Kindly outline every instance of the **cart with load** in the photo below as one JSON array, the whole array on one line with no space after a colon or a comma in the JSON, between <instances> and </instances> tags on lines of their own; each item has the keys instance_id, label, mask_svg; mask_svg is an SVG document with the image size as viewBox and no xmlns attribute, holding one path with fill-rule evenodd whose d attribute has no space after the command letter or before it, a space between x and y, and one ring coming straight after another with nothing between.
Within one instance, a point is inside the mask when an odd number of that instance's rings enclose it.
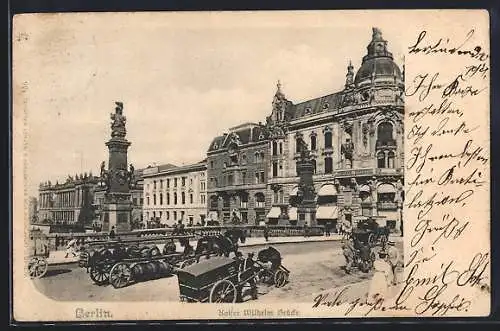
<instances>
[{"instance_id":1,"label":"cart with load","mask_svg":"<svg viewBox=\"0 0 500 331\"><path fill-rule=\"evenodd\" d=\"M121 288L133 282L165 276L173 273L175 269L185 258L183 253L176 251L175 239L184 240L188 240L191 236L181 235L183 236L165 236L143 239L97 241L88 243L86 248L80 255L79 266L87 269L93 282L100 286L109 283L116 288ZM162 251L156 244L163 244Z\"/></svg>"},{"instance_id":2,"label":"cart with load","mask_svg":"<svg viewBox=\"0 0 500 331\"><path fill-rule=\"evenodd\" d=\"M27 263L27 272L30 278L42 278L46 273L48 269L48 264L47 259L50 253L49 246L48 237L42 231L38 229L30 230L30 250Z\"/></svg>"},{"instance_id":3,"label":"cart with load","mask_svg":"<svg viewBox=\"0 0 500 331\"><path fill-rule=\"evenodd\" d=\"M258 276L253 272L240 271L241 261L237 258L231 258L223 256L216 256L199 262L177 271L180 296L180 300L184 302L219 303L235 303L240 296L244 285L254 279Z\"/></svg>"}]
</instances>

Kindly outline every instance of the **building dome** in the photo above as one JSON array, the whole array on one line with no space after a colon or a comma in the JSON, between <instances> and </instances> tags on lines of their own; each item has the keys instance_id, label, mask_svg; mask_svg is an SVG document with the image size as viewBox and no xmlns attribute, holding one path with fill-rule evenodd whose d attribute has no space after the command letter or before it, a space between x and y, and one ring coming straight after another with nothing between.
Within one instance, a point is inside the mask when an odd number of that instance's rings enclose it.
<instances>
[{"instance_id":1,"label":"building dome","mask_svg":"<svg viewBox=\"0 0 500 331\"><path fill-rule=\"evenodd\" d=\"M396 80L398 83L403 81L401 70L393 60L393 55L387 49L387 42L382 37L381 31L377 28L373 28L372 40L367 48L367 54L363 58L362 64L356 74L354 82L356 86L364 85L372 82L383 80L388 80L392 81Z\"/></svg>"}]
</instances>

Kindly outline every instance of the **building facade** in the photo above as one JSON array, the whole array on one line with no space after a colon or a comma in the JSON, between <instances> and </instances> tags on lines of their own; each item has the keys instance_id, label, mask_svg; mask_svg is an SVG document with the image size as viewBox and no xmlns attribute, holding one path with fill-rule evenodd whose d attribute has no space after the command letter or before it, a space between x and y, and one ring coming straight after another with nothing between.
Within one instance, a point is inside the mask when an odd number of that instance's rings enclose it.
<instances>
[{"instance_id":1,"label":"building facade","mask_svg":"<svg viewBox=\"0 0 500 331\"><path fill-rule=\"evenodd\" d=\"M313 159L314 171L313 179L316 196L316 223L321 224L330 223L334 226L342 220L353 222L360 216L377 216L397 231L401 223L404 178L403 173L404 147L403 139L404 103L404 73L395 62L379 29L373 28L372 40L367 47L367 52L357 73L350 63L347 67L345 86L341 91L295 104L286 97L279 82L272 104L272 111L265 125L250 124L231 129L229 133L214 139L207 154L209 211L226 222L230 220L233 211L240 211L242 220L254 224L264 219L270 224L277 223L284 209L291 224L297 224L298 187L299 180L296 163L300 156L299 140L305 141Z\"/></svg>"},{"instance_id":2,"label":"building facade","mask_svg":"<svg viewBox=\"0 0 500 331\"><path fill-rule=\"evenodd\" d=\"M74 177L68 176L66 182L53 184L49 181L43 183L39 185L38 212L38 223L48 224L69 225L79 225L85 227L89 227L102 225L102 206L104 202L104 195L106 192L106 188L101 178L90 174L85 173ZM142 206L143 184L142 173L143 169L139 169L134 172L135 183L131 188L131 199L133 204L132 217L132 221L138 223L142 220Z\"/></svg>"},{"instance_id":3,"label":"building facade","mask_svg":"<svg viewBox=\"0 0 500 331\"><path fill-rule=\"evenodd\" d=\"M266 198L266 186L268 178L268 171L269 153L267 132L262 124L246 123L230 129L229 132L212 140L207 153L208 200L209 218L222 224L236 221L253 224L265 221L266 209L270 207L270 200Z\"/></svg>"},{"instance_id":4,"label":"building facade","mask_svg":"<svg viewBox=\"0 0 500 331\"><path fill-rule=\"evenodd\" d=\"M279 85L273 103L273 110L267 121L267 127L270 133L269 146L271 154L267 195L272 197L273 206L267 216L271 223L280 213L279 204L289 204L288 212L291 223L297 221L297 205L298 179L296 169L300 138L306 142L314 160L314 181L317 207L316 218L318 224L329 222L335 225L340 220L352 221L359 216L379 216L391 227L398 230L401 222L402 204L404 145L403 139L404 107L404 74L394 61L380 30L374 27L372 37L361 65L355 75L353 66L349 63L346 76L345 88L338 92L296 104L287 100Z\"/></svg>"},{"instance_id":5,"label":"building facade","mask_svg":"<svg viewBox=\"0 0 500 331\"><path fill-rule=\"evenodd\" d=\"M143 218L146 227L155 227L159 225L163 225L172 226L180 221L186 225L193 225L200 224L205 221L207 214L207 197L206 193L207 185L207 170L205 160L198 163L179 167L169 164L146 168L143 172L143 199L144 203L143 208Z\"/></svg>"},{"instance_id":6,"label":"building facade","mask_svg":"<svg viewBox=\"0 0 500 331\"><path fill-rule=\"evenodd\" d=\"M38 219L40 223L48 224L75 225L86 226L92 224L94 217L93 199L95 190L99 182L99 178L90 174L85 173L74 177L69 176L64 183L57 182L53 185L50 181L40 184L39 189L39 212Z\"/></svg>"}]
</instances>

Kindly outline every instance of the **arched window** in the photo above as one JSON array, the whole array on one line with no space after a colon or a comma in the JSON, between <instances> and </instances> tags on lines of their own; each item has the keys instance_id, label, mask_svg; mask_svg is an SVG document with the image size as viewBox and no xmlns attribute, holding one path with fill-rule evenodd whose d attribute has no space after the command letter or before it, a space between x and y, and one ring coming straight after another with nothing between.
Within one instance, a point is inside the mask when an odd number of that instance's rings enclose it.
<instances>
[{"instance_id":1,"label":"arched window","mask_svg":"<svg viewBox=\"0 0 500 331\"><path fill-rule=\"evenodd\" d=\"M166 204L169 205L170 205L170 194L168 193L166 193Z\"/></svg>"},{"instance_id":2,"label":"arched window","mask_svg":"<svg viewBox=\"0 0 500 331\"><path fill-rule=\"evenodd\" d=\"M160 193L160 205L163 205L163 195L164 194Z\"/></svg>"},{"instance_id":3,"label":"arched window","mask_svg":"<svg viewBox=\"0 0 500 331\"><path fill-rule=\"evenodd\" d=\"M296 138L296 153L300 153L300 137L298 138Z\"/></svg>"},{"instance_id":4,"label":"arched window","mask_svg":"<svg viewBox=\"0 0 500 331\"><path fill-rule=\"evenodd\" d=\"M393 151L391 151L388 153L387 166L389 168L395 168L395 155Z\"/></svg>"},{"instance_id":5,"label":"arched window","mask_svg":"<svg viewBox=\"0 0 500 331\"><path fill-rule=\"evenodd\" d=\"M385 168L385 153L381 151L377 153L377 167L380 168Z\"/></svg>"},{"instance_id":6,"label":"arched window","mask_svg":"<svg viewBox=\"0 0 500 331\"><path fill-rule=\"evenodd\" d=\"M383 143L389 142L393 140L393 125L388 122L384 122L379 124L377 131L377 138L380 143L385 142Z\"/></svg>"},{"instance_id":7,"label":"arched window","mask_svg":"<svg viewBox=\"0 0 500 331\"><path fill-rule=\"evenodd\" d=\"M278 191L275 191L273 195L273 199L274 203L278 203L279 202Z\"/></svg>"},{"instance_id":8,"label":"arched window","mask_svg":"<svg viewBox=\"0 0 500 331\"><path fill-rule=\"evenodd\" d=\"M156 198L156 194L154 194L153 197L153 205L156 205L157 203Z\"/></svg>"},{"instance_id":9,"label":"arched window","mask_svg":"<svg viewBox=\"0 0 500 331\"><path fill-rule=\"evenodd\" d=\"M311 150L314 151L317 149L317 139L316 135L312 135L311 138Z\"/></svg>"},{"instance_id":10,"label":"arched window","mask_svg":"<svg viewBox=\"0 0 500 331\"><path fill-rule=\"evenodd\" d=\"M325 148L331 148L332 146L332 133L329 131L328 131L324 133L325 144Z\"/></svg>"},{"instance_id":11,"label":"arched window","mask_svg":"<svg viewBox=\"0 0 500 331\"><path fill-rule=\"evenodd\" d=\"M273 156L277 155L278 145L276 141L273 141L272 144L272 154Z\"/></svg>"},{"instance_id":12,"label":"arched window","mask_svg":"<svg viewBox=\"0 0 500 331\"><path fill-rule=\"evenodd\" d=\"M325 160L325 174L331 174L333 172L333 168L332 159L331 157L326 157Z\"/></svg>"},{"instance_id":13,"label":"arched window","mask_svg":"<svg viewBox=\"0 0 500 331\"><path fill-rule=\"evenodd\" d=\"M174 205L177 205L177 194L178 193L174 192Z\"/></svg>"},{"instance_id":14,"label":"arched window","mask_svg":"<svg viewBox=\"0 0 500 331\"><path fill-rule=\"evenodd\" d=\"M185 202L186 199L185 198L185 192L181 192L181 200L182 204L185 204L186 200Z\"/></svg>"}]
</instances>

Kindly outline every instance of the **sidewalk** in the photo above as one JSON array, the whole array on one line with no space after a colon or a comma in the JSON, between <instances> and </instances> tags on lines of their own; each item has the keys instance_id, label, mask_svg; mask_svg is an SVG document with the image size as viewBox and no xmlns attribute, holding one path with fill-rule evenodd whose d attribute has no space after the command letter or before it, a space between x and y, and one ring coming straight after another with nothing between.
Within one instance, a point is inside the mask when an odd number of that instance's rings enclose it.
<instances>
[{"instance_id":1,"label":"sidewalk","mask_svg":"<svg viewBox=\"0 0 500 331\"><path fill-rule=\"evenodd\" d=\"M334 241L339 241L343 237L337 234L333 234L330 236L324 236L302 237L298 236L288 237L269 237L267 243L264 237L254 237L246 238L245 243L238 243L238 247L249 247L271 245L275 245L291 243L313 242ZM51 251L48 260L49 265L57 265L62 264L73 263L78 262L79 256L75 257L71 255L65 258L66 253L65 249L60 251ZM399 236L390 236L390 241L401 242L403 238ZM178 242L176 242L177 250L182 251L183 249ZM191 246L196 247L197 241L190 241ZM157 244L158 248L162 251L164 244Z\"/></svg>"}]
</instances>

